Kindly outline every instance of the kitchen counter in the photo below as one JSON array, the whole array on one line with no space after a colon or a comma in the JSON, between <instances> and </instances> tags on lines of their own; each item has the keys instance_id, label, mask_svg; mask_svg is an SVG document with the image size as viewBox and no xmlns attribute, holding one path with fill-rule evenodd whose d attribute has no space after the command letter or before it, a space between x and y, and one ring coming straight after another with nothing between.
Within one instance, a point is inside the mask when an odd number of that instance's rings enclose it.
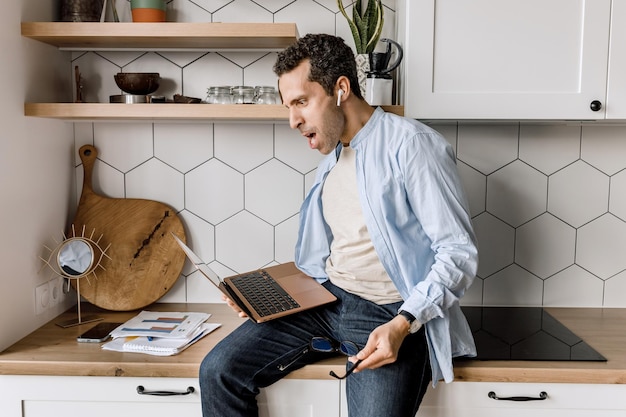
<instances>
[{"instance_id":1,"label":"kitchen counter","mask_svg":"<svg viewBox=\"0 0 626 417\"><path fill-rule=\"evenodd\" d=\"M96 376L159 377L178 377L197 378L200 362L207 352L229 333L243 322L224 304L183 304L165 303L146 307L150 311L195 311L211 313L209 322L222 323L221 327L178 355L167 357L161 357L135 353L124 353L101 350L101 343L78 343L75 338L96 323L88 323L68 328L60 328L55 323L75 318L77 313L74 307L0 353L0 374L11 375ZM464 360L455 363L455 376L458 381L529 382L626 384L626 309L572 308L545 308L548 312L608 359L607 362L502 361L486 361ZM334 357L292 372L287 378L306 379L331 379L329 371L341 372L345 366L345 357ZM137 312L111 312L86 304L81 308L82 314L97 314L106 321L123 322L133 317Z\"/></svg>"},{"instance_id":2,"label":"kitchen counter","mask_svg":"<svg viewBox=\"0 0 626 417\"><path fill-rule=\"evenodd\" d=\"M570 383L626 384L626 309L590 308L545 308L545 310L606 358L607 362L533 361L487 361L463 360L455 365L455 378L459 381L486 382L535 382Z\"/></svg>"}]
</instances>

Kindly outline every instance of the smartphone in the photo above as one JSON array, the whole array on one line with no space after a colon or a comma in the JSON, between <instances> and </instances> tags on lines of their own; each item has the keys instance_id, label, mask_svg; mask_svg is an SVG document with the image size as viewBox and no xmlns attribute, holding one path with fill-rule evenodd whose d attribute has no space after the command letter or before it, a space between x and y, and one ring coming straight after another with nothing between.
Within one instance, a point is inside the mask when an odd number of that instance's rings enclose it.
<instances>
[{"instance_id":1,"label":"smartphone","mask_svg":"<svg viewBox=\"0 0 626 417\"><path fill-rule=\"evenodd\" d=\"M101 322L77 337L77 342L88 342L97 343L102 342L108 339L110 332L116 328L121 325L121 323Z\"/></svg>"}]
</instances>

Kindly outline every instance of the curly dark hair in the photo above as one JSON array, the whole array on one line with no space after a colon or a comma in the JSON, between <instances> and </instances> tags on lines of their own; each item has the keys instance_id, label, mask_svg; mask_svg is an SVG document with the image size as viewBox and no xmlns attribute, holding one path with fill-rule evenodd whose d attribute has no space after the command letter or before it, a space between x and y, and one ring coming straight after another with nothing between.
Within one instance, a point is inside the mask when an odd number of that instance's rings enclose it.
<instances>
[{"instance_id":1,"label":"curly dark hair","mask_svg":"<svg viewBox=\"0 0 626 417\"><path fill-rule=\"evenodd\" d=\"M310 62L310 69L309 80L320 84L329 96L334 95L334 87L338 78L343 75L349 79L352 93L359 98L363 99L359 86L355 58L352 50L341 37L325 34L307 34L278 54L277 60L273 68L274 72L279 76L291 71L308 58Z\"/></svg>"}]
</instances>

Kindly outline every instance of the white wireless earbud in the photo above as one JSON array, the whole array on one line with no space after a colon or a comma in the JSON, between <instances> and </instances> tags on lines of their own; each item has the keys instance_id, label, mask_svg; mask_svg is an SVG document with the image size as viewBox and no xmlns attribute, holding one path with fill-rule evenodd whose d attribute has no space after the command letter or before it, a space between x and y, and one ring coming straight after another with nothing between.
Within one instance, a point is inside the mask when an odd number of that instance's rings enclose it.
<instances>
[{"instance_id":1,"label":"white wireless earbud","mask_svg":"<svg viewBox=\"0 0 626 417\"><path fill-rule=\"evenodd\" d=\"M338 89L338 93L337 106L340 106L341 102L341 97L343 96L344 92L341 88L339 91Z\"/></svg>"}]
</instances>

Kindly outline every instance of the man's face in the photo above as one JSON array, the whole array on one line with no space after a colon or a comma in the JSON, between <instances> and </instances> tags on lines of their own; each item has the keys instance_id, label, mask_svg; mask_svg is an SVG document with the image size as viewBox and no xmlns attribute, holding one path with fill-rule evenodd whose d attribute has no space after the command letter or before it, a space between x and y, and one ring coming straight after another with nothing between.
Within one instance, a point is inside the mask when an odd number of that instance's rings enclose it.
<instances>
[{"instance_id":1,"label":"man's face","mask_svg":"<svg viewBox=\"0 0 626 417\"><path fill-rule=\"evenodd\" d=\"M303 136L307 138L311 149L316 149L323 154L328 154L334 150L340 139L345 125L344 116L341 108L336 106L336 99L332 96L328 96L320 84L308 80L310 65L307 59L291 71L282 75L279 80L279 87L283 101L289 110L289 119L291 127L300 131Z\"/></svg>"}]
</instances>

